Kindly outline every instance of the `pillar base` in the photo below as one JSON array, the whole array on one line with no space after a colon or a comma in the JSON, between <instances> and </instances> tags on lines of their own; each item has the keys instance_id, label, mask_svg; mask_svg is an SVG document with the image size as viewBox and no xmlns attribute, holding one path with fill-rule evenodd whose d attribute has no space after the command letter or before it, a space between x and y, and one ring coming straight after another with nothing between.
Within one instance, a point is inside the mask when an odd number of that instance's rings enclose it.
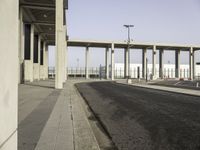
<instances>
[{"instance_id":1,"label":"pillar base","mask_svg":"<svg viewBox=\"0 0 200 150\"><path fill-rule=\"evenodd\" d=\"M45 80L45 66L41 65L40 66L40 72L39 76L40 74L40 79Z\"/></svg>"},{"instance_id":2,"label":"pillar base","mask_svg":"<svg viewBox=\"0 0 200 150\"><path fill-rule=\"evenodd\" d=\"M40 65L38 63L34 63L33 66L33 79L36 80L40 80Z\"/></svg>"},{"instance_id":3,"label":"pillar base","mask_svg":"<svg viewBox=\"0 0 200 150\"><path fill-rule=\"evenodd\" d=\"M33 82L33 63L29 60L25 60L24 63L24 80L26 81Z\"/></svg>"}]
</instances>

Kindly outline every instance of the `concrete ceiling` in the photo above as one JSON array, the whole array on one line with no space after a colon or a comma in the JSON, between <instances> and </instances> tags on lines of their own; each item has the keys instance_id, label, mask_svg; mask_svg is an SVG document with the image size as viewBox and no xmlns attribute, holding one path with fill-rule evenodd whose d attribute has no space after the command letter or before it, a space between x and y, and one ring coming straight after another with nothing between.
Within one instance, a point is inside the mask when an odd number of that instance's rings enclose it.
<instances>
[{"instance_id":1,"label":"concrete ceiling","mask_svg":"<svg viewBox=\"0 0 200 150\"><path fill-rule=\"evenodd\" d=\"M23 14L23 19L24 23L30 23L35 24L36 32L36 33L41 35L43 40L44 40L50 45L55 45L55 0L20 0L20 7L23 8L24 13ZM64 0L64 8L62 9L67 9L67 0ZM65 18L65 12L63 17Z\"/></svg>"}]
</instances>

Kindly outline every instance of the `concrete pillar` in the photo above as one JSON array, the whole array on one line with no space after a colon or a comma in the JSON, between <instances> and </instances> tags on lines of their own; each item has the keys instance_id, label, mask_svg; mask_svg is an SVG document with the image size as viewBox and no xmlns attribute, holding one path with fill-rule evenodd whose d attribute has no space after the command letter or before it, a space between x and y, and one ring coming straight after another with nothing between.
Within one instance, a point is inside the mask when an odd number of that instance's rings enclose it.
<instances>
[{"instance_id":1,"label":"concrete pillar","mask_svg":"<svg viewBox=\"0 0 200 150\"><path fill-rule=\"evenodd\" d=\"M40 53L41 49L41 37L42 36L38 35L38 46L37 44L38 48L38 51L37 64L36 61L33 65L33 76L34 80L38 80L39 82L40 78L40 57L41 51Z\"/></svg>"},{"instance_id":2,"label":"concrete pillar","mask_svg":"<svg viewBox=\"0 0 200 150\"><path fill-rule=\"evenodd\" d=\"M192 81L194 78L194 54L193 47L191 47L189 51L189 76Z\"/></svg>"},{"instance_id":3,"label":"concrete pillar","mask_svg":"<svg viewBox=\"0 0 200 150\"><path fill-rule=\"evenodd\" d=\"M124 78L128 78L129 74L129 50L130 49L126 48L124 50Z\"/></svg>"},{"instance_id":4,"label":"concrete pillar","mask_svg":"<svg viewBox=\"0 0 200 150\"><path fill-rule=\"evenodd\" d=\"M17 127L18 101L18 67L19 61L18 57L19 39L19 18L18 20L19 14L19 0L0 0L0 20L1 18L0 25L0 67L1 71L0 76L1 81L0 82L0 150L17 150Z\"/></svg>"},{"instance_id":5,"label":"concrete pillar","mask_svg":"<svg viewBox=\"0 0 200 150\"><path fill-rule=\"evenodd\" d=\"M48 71L49 63L48 50L48 45L46 45L46 46L45 50L46 48L45 53L45 59L44 63L45 67L45 79L48 79Z\"/></svg>"},{"instance_id":6,"label":"concrete pillar","mask_svg":"<svg viewBox=\"0 0 200 150\"><path fill-rule=\"evenodd\" d=\"M89 79L89 69L88 71L89 67L89 47L86 47L85 60L85 75L86 79Z\"/></svg>"},{"instance_id":7,"label":"concrete pillar","mask_svg":"<svg viewBox=\"0 0 200 150\"><path fill-rule=\"evenodd\" d=\"M19 79L18 83L23 83L24 77L24 68L23 64L24 60L24 38L25 40L24 34L24 30L23 15L23 9L24 8L20 7L19 16L19 50L18 54L19 60Z\"/></svg>"},{"instance_id":8,"label":"concrete pillar","mask_svg":"<svg viewBox=\"0 0 200 150\"><path fill-rule=\"evenodd\" d=\"M65 41L66 47L66 56L65 54L66 58L66 68L65 66L66 74L66 81L68 78L68 52L67 41Z\"/></svg>"},{"instance_id":9,"label":"concrete pillar","mask_svg":"<svg viewBox=\"0 0 200 150\"><path fill-rule=\"evenodd\" d=\"M62 60L61 57L62 59L63 41L63 21L64 23L63 17L64 19L63 14L64 14L63 5L63 0L56 0L56 56L55 60L56 60L55 70L56 74L55 83L55 88L58 89L62 89L63 87L63 77L62 73L63 74L62 70L63 66Z\"/></svg>"},{"instance_id":10,"label":"concrete pillar","mask_svg":"<svg viewBox=\"0 0 200 150\"><path fill-rule=\"evenodd\" d=\"M146 68L148 67L146 66L147 64L146 60L147 62L147 49L146 48L142 50L142 71L143 69L142 73L142 77L145 78L146 78L147 70Z\"/></svg>"},{"instance_id":11,"label":"concrete pillar","mask_svg":"<svg viewBox=\"0 0 200 150\"><path fill-rule=\"evenodd\" d=\"M109 54L109 48L106 48L105 53L105 67L106 79L109 79L109 56L108 58Z\"/></svg>"},{"instance_id":12,"label":"concrete pillar","mask_svg":"<svg viewBox=\"0 0 200 150\"><path fill-rule=\"evenodd\" d=\"M41 36L39 34L38 39L38 80L40 80L40 63L41 57L40 59L41 55Z\"/></svg>"},{"instance_id":13,"label":"concrete pillar","mask_svg":"<svg viewBox=\"0 0 200 150\"><path fill-rule=\"evenodd\" d=\"M67 78L66 75L66 51L67 47L66 38L66 27L64 24L63 29L63 69L64 73L63 71L64 77L63 75L64 79L64 81L65 83Z\"/></svg>"},{"instance_id":14,"label":"concrete pillar","mask_svg":"<svg viewBox=\"0 0 200 150\"><path fill-rule=\"evenodd\" d=\"M163 79L163 75L164 67L163 60L164 50L162 49L160 49L159 54L159 76L162 80Z\"/></svg>"},{"instance_id":15,"label":"concrete pillar","mask_svg":"<svg viewBox=\"0 0 200 150\"><path fill-rule=\"evenodd\" d=\"M175 76L176 78L180 78L180 50L176 50L175 53Z\"/></svg>"},{"instance_id":16,"label":"concrete pillar","mask_svg":"<svg viewBox=\"0 0 200 150\"><path fill-rule=\"evenodd\" d=\"M31 24L31 42L30 47L31 45L30 52L30 67L29 65L30 69L30 75L29 73L30 77L30 82L33 82L34 77L33 79L34 76L33 75L34 71L33 73L33 62L34 48L34 26L35 25Z\"/></svg>"},{"instance_id":17,"label":"concrete pillar","mask_svg":"<svg viewBox=\"0 0 200 150\"><path fill-rule=\"evenodd\" d=\"M46 55L45 57L46 53L46 42L43 42L43 52L42 50L43 54L43 64L39 67L41 67L40 70L40 75L41 79L45 80L46 78L46 74L45 76L46 70L45 66L46 68Z\"/></svg>"},{"instance_id":18,"label":"concrete pillar","mask_svg":"<svg viewBox=\"0 0 200 150\"><path fill-rule=\"evenodd\" d=\"M195 80L196 73L196 69L195 56L195 50L193 48L193 80Z\"/></svg>"},{"instance_id":19,"label":"concrete pillar","mask_svg":"<svg viewBox=\"0 0 200 150\"><path fill-rule=\"evenodd\" d=\"M157 77L156 76L156 47L154 44L152 52L152 78L154 81Z\"/></svg>"},{"instance_id":20,"label":"concrete pillar","mask_svg":"<svg viewBox=\"0 0 200 150\"><path fill-rule=\"evenodd\" d=\"M114 43L112 43L111 46L111 80L114 80L115 69L114 58Z\"/></svg>"},{"instance_id":21,"label":"concrete pillar","mask_svg":"<svg viewBox=\"0 0 200 150\"><path fill-rule=\"evenodd\" d=\"M25 28L27 33L28 31L29 33L30 38L25 36L26 40L31 40L27 43L23 43L27 46L24 47L24 55L25 53L24 57L25 61L24 59L24 80L26 81L33 82L34 76L33 59L34 53L33 55L34 49L34 25L32 24L27 24Z\"/></svg>"},{"instance_id":22,"label":"concrete pillar","mask_svg":"<svg viewBox=\"0 0 200 150\"><path fill-rule=\"evenodd\" d=\"M128 75L131 79L131 65L130 52L130 47L128 50Z\"/></svg>"}]
</instances>

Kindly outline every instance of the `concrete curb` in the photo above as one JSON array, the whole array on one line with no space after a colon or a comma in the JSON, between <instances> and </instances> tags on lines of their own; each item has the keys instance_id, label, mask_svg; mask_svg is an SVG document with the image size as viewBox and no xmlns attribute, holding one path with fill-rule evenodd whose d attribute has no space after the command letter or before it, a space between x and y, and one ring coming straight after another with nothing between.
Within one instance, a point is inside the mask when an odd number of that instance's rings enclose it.
<instances>
[{"instance_id":1,"label":"concrete curb","mask_svg":"<svg viewBox=\"0 0 200 150\"><path fill-rule=\"evenodd\" d=\"M145 85L133 84L129 84L117 82L114 83L119 84L121 84L129 86L133 86L142 88L151 89L162 91L174 93L179 94L187 95L191 96L200 97L200 93L197 93L197 90L190 90L181 88L177 88L173 87L171 88L162 86L152 85ZM181 90L185 90L183 92L179 91L177 91L177 89ZM189 91L194 92L196 93L189 93ZM164 87L165 89L162 88Z\"/></svg>"},{"instance_id":2,"label":"concrete curb","mask_svg":"<svg viewBox=\"0 0 200 150\"><path fill-rule=\"evenodd\" d=\"M71 82L69 83L68 81L68 84L71 84L70 87L71 92L69 93L73 94L70 96L71 98L72 111L73 121L74 139L75 147L76 150L90 150L88 149L95 150L100 150L100 148L96 138L94 134L91 126L86 115L83 107L81 103L81 100L84 101L77 90L76 89L74 85L75 84Z\"/></svg>"}]
</instances>

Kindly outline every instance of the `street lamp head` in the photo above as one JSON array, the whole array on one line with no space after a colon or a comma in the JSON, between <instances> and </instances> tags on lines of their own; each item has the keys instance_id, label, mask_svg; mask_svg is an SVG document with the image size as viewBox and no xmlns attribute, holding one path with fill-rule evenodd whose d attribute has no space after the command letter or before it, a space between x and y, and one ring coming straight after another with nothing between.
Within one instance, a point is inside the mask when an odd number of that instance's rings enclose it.
<instances>
[{"instance_id":1,"label":"street lamp head","mask_svg":"<svg viewBox=\"0 0 200 150\"><path fill-rule=\"evenodd\" d=\"M124 27L128 28L133 27L135 26L133 25L124 25Z\"/></svg>"},{"instance_id":2,"label":"street lamp head","mask_svg":"<svg viewBox=\"0 0 200 150\"><path fill-rule=\"evenodd\" d=\"M128 25L124 25L124 27L128 28Z\"/></svg>"}]
</instances>

